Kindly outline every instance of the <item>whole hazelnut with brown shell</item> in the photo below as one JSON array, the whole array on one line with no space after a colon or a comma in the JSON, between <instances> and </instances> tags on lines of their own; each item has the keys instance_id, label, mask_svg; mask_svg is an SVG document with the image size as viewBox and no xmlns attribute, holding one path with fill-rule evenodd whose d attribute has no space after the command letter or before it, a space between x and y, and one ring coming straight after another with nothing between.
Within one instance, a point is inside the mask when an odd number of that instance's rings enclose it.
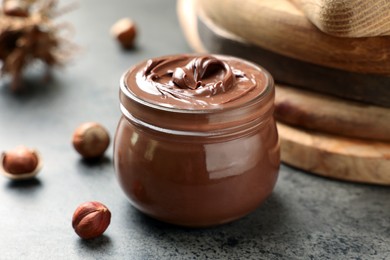
<instances>
[{"instance_id":1,"label":"whole hazelnut with brown shell","mask_svg":"<svg viewBox=\"0 0 390 260\"><path fill-rule=\"evenodd\" d=\"M137 28L135 22L128 18L124 18L119 20L111 27L111 33L121 45L122 47L126 49L130 49L134 47L134 43L137 35Z\"/></svg>"},{"instance_id":2,"label":"whole hazelnut with brown shell","mask_svg":"<svg viewBox=\"0 0 390 260\"><path fill-rule=\"evenodd\" d=\"M85 239L89 239L97 237L103 234L109 225L111 218L111 213L107 207L103 204L99 202L95 201L86 202L78 206L73 215L72 221L72 225L75 231L81 238Z\"/></svg>"},{"instance_id":3,"label":"whole hazelnut with brown shell","mask_svg":"<svg viewBox=\"0 0 390 260\"><path fill-rule=\"evenodd\" d=\"M100 124L95 122L87 122L80 125L74 132L72 141L73 145L76 150L83 158L88 159L99 158L104 154L110 143L110 137L107 130Z\"/></svg>"}]
</instances>

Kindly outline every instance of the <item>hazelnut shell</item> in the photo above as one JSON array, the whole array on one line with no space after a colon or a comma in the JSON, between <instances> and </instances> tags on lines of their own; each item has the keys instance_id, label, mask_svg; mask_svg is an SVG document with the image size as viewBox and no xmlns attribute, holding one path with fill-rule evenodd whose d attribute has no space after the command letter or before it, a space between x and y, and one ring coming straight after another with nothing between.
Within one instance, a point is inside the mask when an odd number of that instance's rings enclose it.
<instances>
[{"instance_id":1,"label":"hazelnut shell","mask_svg":"<svg viewBox=\"0 0 390 260\"><path fill-rule=\"evenodd\" d=\"M3 12L5 15L19 17L28 17L29 13L28 6L28 4L23 1L17 0L6 0L8 1L3 0L2 8L3 6Z\"/></svg>"},{"instance_id":2,"label":"hazelnut shell","mask_svg":"<svg viewBox=\"0 0 390 260\"><path fill-rule=\"evenodd\" d=\"M99 236L103 234L108 227L110 223L111 217L111 213L107 207L103 204L96 201L86 202L78 206L73 215L72 220L72 225L77 235L84 239L91 239Z\"/></svg>"},{"instance_id":3,"label":"hazelnut shell","mask_svg":"<svg viewBox=\"0 0 390 260\"><path fill-rule=\"evenodd\" d=\"M133 48L136 36L137 36L137 29L136 25L131 19L127 18L123 18L119 20L118 20L111 28L110 32L125 49L129 49Z\"/></svg>"},{"instance_id":4,"label":"hazelnut shell","mask_svg":"<svg viewBox=\"0 0 390 260\"><path fill-rule=\"evenodd\" d=\"M108 147L110 143L110 137L107 130L101 125L97 123L93 122L87 122L79 126L74 132L72 142L74 147L79 154L83 157L87 159L99 158L104 154Z\"/></svg>"},{"instance_id":5,"label":"hazelnut shell","mask_svg":"<svg viewBox=\"0 0 390 260\"><path fill-rule=\"evenodd\" d=\"M14 150L18 149L22 149L21 148L30 150L33 155L35 155L36 159L37 159L37 163L34 169L28 172L24 173L17 172L13 173L8 171L7 170L4 164L5 164L5 159L7 155L7 152L5 152L1 153L0 162L1 160L0 169L0 173L10 179L15 180L21 180L30 179L34 177L38 174L41 169L43 165L42 160L40 153L35 150L23 147L19 147Z\"/></svg>"}]
</instances>

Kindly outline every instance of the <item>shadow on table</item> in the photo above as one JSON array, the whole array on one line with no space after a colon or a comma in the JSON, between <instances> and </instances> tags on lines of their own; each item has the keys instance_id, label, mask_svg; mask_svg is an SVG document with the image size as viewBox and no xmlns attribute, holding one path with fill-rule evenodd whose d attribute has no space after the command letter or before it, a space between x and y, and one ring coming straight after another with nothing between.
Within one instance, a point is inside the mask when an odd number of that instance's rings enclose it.
<instances>
[{"instance_id":1,"label":"shadow on table","mask_svg":"<svg viewBox=\"0 0 390 260\"><path fill-rule=\"evenodd\" d=\"M134 208L129 204L126 217L132 221L127 221L128 229L138 233L138 235L148 237L158 247L166 248L168 251L175 250L181 254L185 253L202 252L203 256L212 256L222 251L228 254L232 253L239 254L239 252L252 251L252 248L262 242L268 243L268 241L278 237L285 231L285 222L293 223L296 220L292 217L288 221L289 216L287 207L283 203L281 198L276 194L272 194L265 203L253 212L242 219L218 226L207 228L188 228L165 223L154 219L143 214Z\"/></svg>"},{"instance_id":2,"label":"shadow on table","mask_svg":"<svg viewBox=\"0 0 390 260\"><path fill-rule=\"evenodd\" d=\"M79 161L79 166L82 168L95 168L95 167L99 168L103 168L111 165L112 163L111 159L107 156L105 154L105 156L98 158L94 158L90 159L80 158Z\"/></svg>"},{"instance_id":3,"label":"shadow on table","mask_svg":"<svg viewBox=\"0 0 390 260\"><path fill-rule=\"evenodd\" d=\"M42 183L39 179L35 178L31 178L33 179L21 180L16 180L18 181L11 180L8 182L6 187L9 189L16 189L24 193L31 193L35 191L37 189L42 187Z\"/></svg>"},{"instance_id":4,"label":"shadow on table","mask_svg":"<svg viewBox=\"0 0 390 260\"><path fill-rule=\"evenodd\" d=\"M107 251L108 249L112 247L112 242L109 236L107 236L103 234L99 237L92 239L87 240L83 239L80 238L78 242L79 247L81 247L84 251L85 249L94 252L98 251L103 252Z\"/></svg>"},{"instance_id":5,"label":"shadow on table","mask_svg":"<svg viewBox=\"0 0 390 260\"><path fill-rule=\"evenodd\" d=\"M261 228L263 232L266 230L271 231L279 226L283 221L283 217L287 216L283 204L276 194L272 194L263 204L253 212L242 218L233 222L216 226L205 228L196 228L184 227L166 223L150 217L131 207L130 211L134 211L137 217L137 221L142 225L148 226L156 231L163 229L166 231L179 232L192 232L196 233L201 232L214 232L220 230L224 230L229 231L229 229L237 229L238 232L247 235L249 234L256 235L256 231L253 230L254 227Z\"/></svg>"},{"instance_id":6,"label":"shadow on table","mask_svg":"<svg viewBox=\"0 0 390 260\"><path fill-rule=\"evenodd\" d=\"M11 88L10 78L6 77L0 81L0 92L7 96L8 100L14 100L17 102L22 102L24 103L29 100L37 98L43 102L50 101L53 97L60 95L61 89L65 87L57 75L62 71L56 72L52 71L52 72L46 75L43 68L36 69L38 70L31 69L25 73L21 81L19 89L15 91L12 91Z\"/></svg>"}]
</instances>

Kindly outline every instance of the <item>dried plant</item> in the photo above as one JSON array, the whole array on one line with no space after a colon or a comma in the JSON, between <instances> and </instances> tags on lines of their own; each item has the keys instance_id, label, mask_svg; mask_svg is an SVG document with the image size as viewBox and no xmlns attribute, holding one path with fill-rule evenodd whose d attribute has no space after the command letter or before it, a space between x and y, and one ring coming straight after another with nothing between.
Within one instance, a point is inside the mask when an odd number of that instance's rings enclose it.
<instances>
[{"instance_id":1,"label":"dried plant","mask_svg":"<svg viewBox=\"0 0 390 260\"><path fill-rule=\"evenodd\" d=\"M56 65L61 65L70 57L73 52L75 45L60 35L69 28L70 24L56 24L52 21L61 14L65 12L67 9L60 10L57 6L57 0L3 0L0 15L0 46L1 76L11 75L11 89L15 91L21 88L21 80L24 68L36 61L41 61L49 68Z\"/></svg>"}]
</instances>

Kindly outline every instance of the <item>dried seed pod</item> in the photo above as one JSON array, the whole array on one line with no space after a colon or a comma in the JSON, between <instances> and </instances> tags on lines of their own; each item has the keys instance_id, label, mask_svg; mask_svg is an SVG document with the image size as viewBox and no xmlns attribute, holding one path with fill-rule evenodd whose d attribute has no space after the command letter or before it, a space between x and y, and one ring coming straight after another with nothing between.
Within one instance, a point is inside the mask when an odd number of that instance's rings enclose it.
<instances>
[{"instance_id":1,"label":"dried seed pod","mask_svg":"<svg viewBox=\"0 0 390 260\"><path fill-rule=\"evenodd\" d=\"M19 91L22 87L22 78L24 70L30 65L40 60L46 67L48 76L49 69L54 66L64 64L71 56L76 47L73 43L63 37L62 33L66 28L70 28L70 24L59 25L52 20L61 13L67 11L66 8L59 8L57 4L58 0L2 0L0 12L0 77L9 76L11 80L10 84L13 91ZM68 5L68 9L72 6Z\"/></svg>"}]
</instances>

